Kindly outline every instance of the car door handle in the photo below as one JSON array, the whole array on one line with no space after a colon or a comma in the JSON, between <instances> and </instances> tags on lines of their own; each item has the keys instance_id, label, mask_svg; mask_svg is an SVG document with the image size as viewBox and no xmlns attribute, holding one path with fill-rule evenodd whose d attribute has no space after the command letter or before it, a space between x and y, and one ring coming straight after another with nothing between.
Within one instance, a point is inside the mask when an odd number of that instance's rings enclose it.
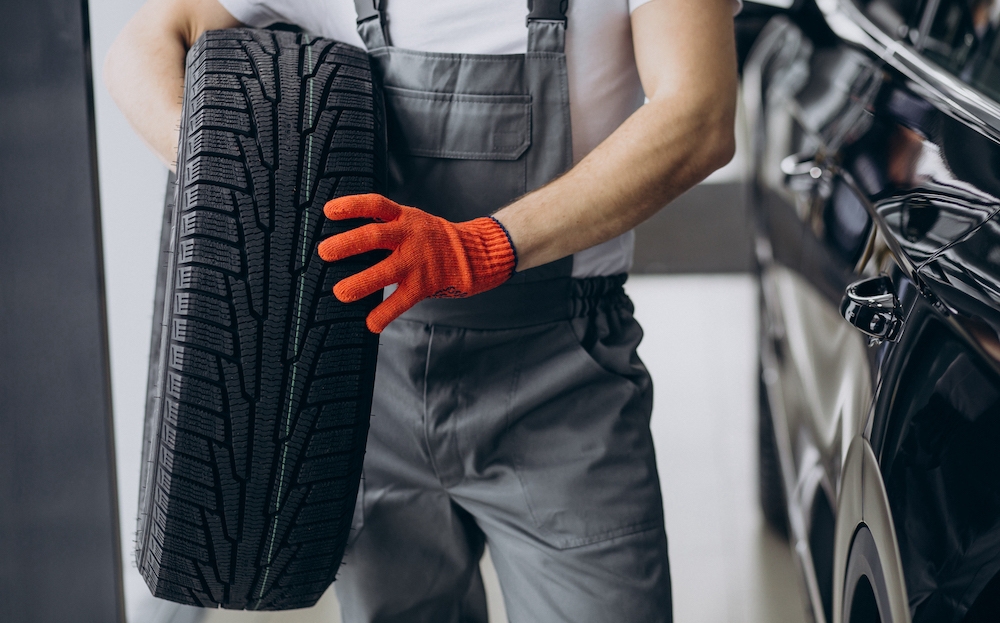
<instances>
[{"instance_id":1,"label":"car door handle","mask_svg":"<svg viewBox=\"0 0 1000 623\"><path fill-rule=\"evenodd\" d=\"M885 341L898 341L903 325L902 308L896 296L891 278L887 275L883 274L878 276L858 281L848 286L840 308L842 316L856 328L869 337L869 346L877 345Z\"/></svg>"}]
</instances>

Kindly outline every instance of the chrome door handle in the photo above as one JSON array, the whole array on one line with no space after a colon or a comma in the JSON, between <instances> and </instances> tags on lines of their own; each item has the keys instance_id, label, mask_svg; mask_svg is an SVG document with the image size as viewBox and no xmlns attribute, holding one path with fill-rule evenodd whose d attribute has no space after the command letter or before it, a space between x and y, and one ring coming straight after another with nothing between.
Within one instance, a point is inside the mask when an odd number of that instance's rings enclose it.
<instances>
[{"instance_id":1,"label":"chrome door handle","mask_svg":"<svg viewBox=\"0 0 1000 623\"><path fill-rule=\"evenodd\" d=\"M840 308L842 316L856 328L869 337L869 346L877 345L887 340L894 342L898 340L902 330L903 322L902 308L895 294L891 278L887 275L883 274L876 277L865 279L851 284L847 289Z\"/></svg>"}]
</instances>

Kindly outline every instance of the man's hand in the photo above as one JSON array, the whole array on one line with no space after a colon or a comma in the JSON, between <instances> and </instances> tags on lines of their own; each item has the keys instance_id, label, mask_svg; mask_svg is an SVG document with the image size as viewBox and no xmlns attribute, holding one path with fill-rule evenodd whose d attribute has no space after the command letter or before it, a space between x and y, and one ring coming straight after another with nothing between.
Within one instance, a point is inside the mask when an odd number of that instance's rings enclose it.
<instances>
[{"instance_id":1,"label":"man's hand","mask_svg":"<svg viewBox=\"0 0 1000 623\"><path fill-rule=\"evenodd\" d=\"M652 0L634 11L631 18L634 53L641 81L648 101L577 165L560 178L497 212L494 216L507 228L518 251L518 271L532 268L601 243L630 230L732 158L734 151L734 118L736 102L737 72L731 0Z\"/></svg>"},{"instance_id":2,"label":"man's hand","mask_svg":"<svg viewBox=\"0 0 1000 623\"><path fill-rule=\"evenodd\" d=\"M104 79L109 92L135 130L164 162L174 170L182 105L186 52L202 33L209 30L237 27L241 25L217 0L150 0L131 18L110 48L104 64Z\"/></svg>"},{"instance_id":3,"label":"man's hand","mask_svg":"<svg viewBox=\"0 0 1000 623\"><path fill-rule=\"evenodd\" d=\"M373 333L380 333L394 319L425 298L464 298L499 286L513 275L516 262L515 252L503 227L492 218L485 217L461 223L452 223L415 208L402 206L376 193L337 198L327 203L323 212L332 220L367 218L377 221L326 239L319 246L319 254L325 261L334 261L377 249L393 251L388 257L374 266L337 283L332 292L343 302L357 301L391 284L398 283L398 289L368 315L367 326Z\"/></svg>"}]
</instances>

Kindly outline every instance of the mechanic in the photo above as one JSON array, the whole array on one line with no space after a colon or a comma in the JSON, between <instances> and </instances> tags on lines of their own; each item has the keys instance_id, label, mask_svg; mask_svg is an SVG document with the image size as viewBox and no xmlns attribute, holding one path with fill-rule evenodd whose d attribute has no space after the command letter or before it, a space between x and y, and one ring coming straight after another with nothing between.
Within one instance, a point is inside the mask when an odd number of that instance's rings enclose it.
<instances>
[{"instance_id":1,"label":"mechanic","mask_svg":"<svg viewBox=\"0 0 1000 623\"><path fill-rule=\"evenodd\" d=\"M108 55L105 74L109 89L135 128L167 164L175 162L186 51L205 30L287 21L309 32L367 48L385 89L390 131L390 179L386 196L362 195L331 200L324 210L330 219L369 217L377 221L321 242L318 253L329 261L377 248L393 251L386 260L334 286L336 297L351 302L395 283L399 286L368 317L368 327L382 333L368 450L352 536L336 586L345 621L486 622L485 596L478 562L488 542L511 621L670 621L671 599L666 537L649 421L652 405L652 381L635 351L642 335L622 286L632 259L633 227L732 158L737 77L732 16L739 0L567 0L535 0L530 12L521 0L150 0L127 25Z\"/></svg>"}]
</instances>

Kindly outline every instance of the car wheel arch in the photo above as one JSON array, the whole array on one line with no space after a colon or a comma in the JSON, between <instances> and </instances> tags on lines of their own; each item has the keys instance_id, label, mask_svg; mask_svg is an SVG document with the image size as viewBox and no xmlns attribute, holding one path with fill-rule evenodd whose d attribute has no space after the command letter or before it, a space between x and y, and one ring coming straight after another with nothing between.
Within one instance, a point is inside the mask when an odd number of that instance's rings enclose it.
<instances>
[{"instance_id":1,"label":"car wheel arch","mask_svg":"<svg viewBox=\"0 0 1000 623\"><path fill-rule=\"evenodd\" d=\"M833 621L840 623L849 620L844 615L850 615L846 599L852 596L857 584L859 568L851 568L852 564L876 575L872 588L880 605L893 623L910 623L911 619L900 553L887 495L876 456L866 437L859 435L852 440L845 459L840 485L835 533L834 556L835 569L833 593Z\"/></svg>"}]
</instances>

